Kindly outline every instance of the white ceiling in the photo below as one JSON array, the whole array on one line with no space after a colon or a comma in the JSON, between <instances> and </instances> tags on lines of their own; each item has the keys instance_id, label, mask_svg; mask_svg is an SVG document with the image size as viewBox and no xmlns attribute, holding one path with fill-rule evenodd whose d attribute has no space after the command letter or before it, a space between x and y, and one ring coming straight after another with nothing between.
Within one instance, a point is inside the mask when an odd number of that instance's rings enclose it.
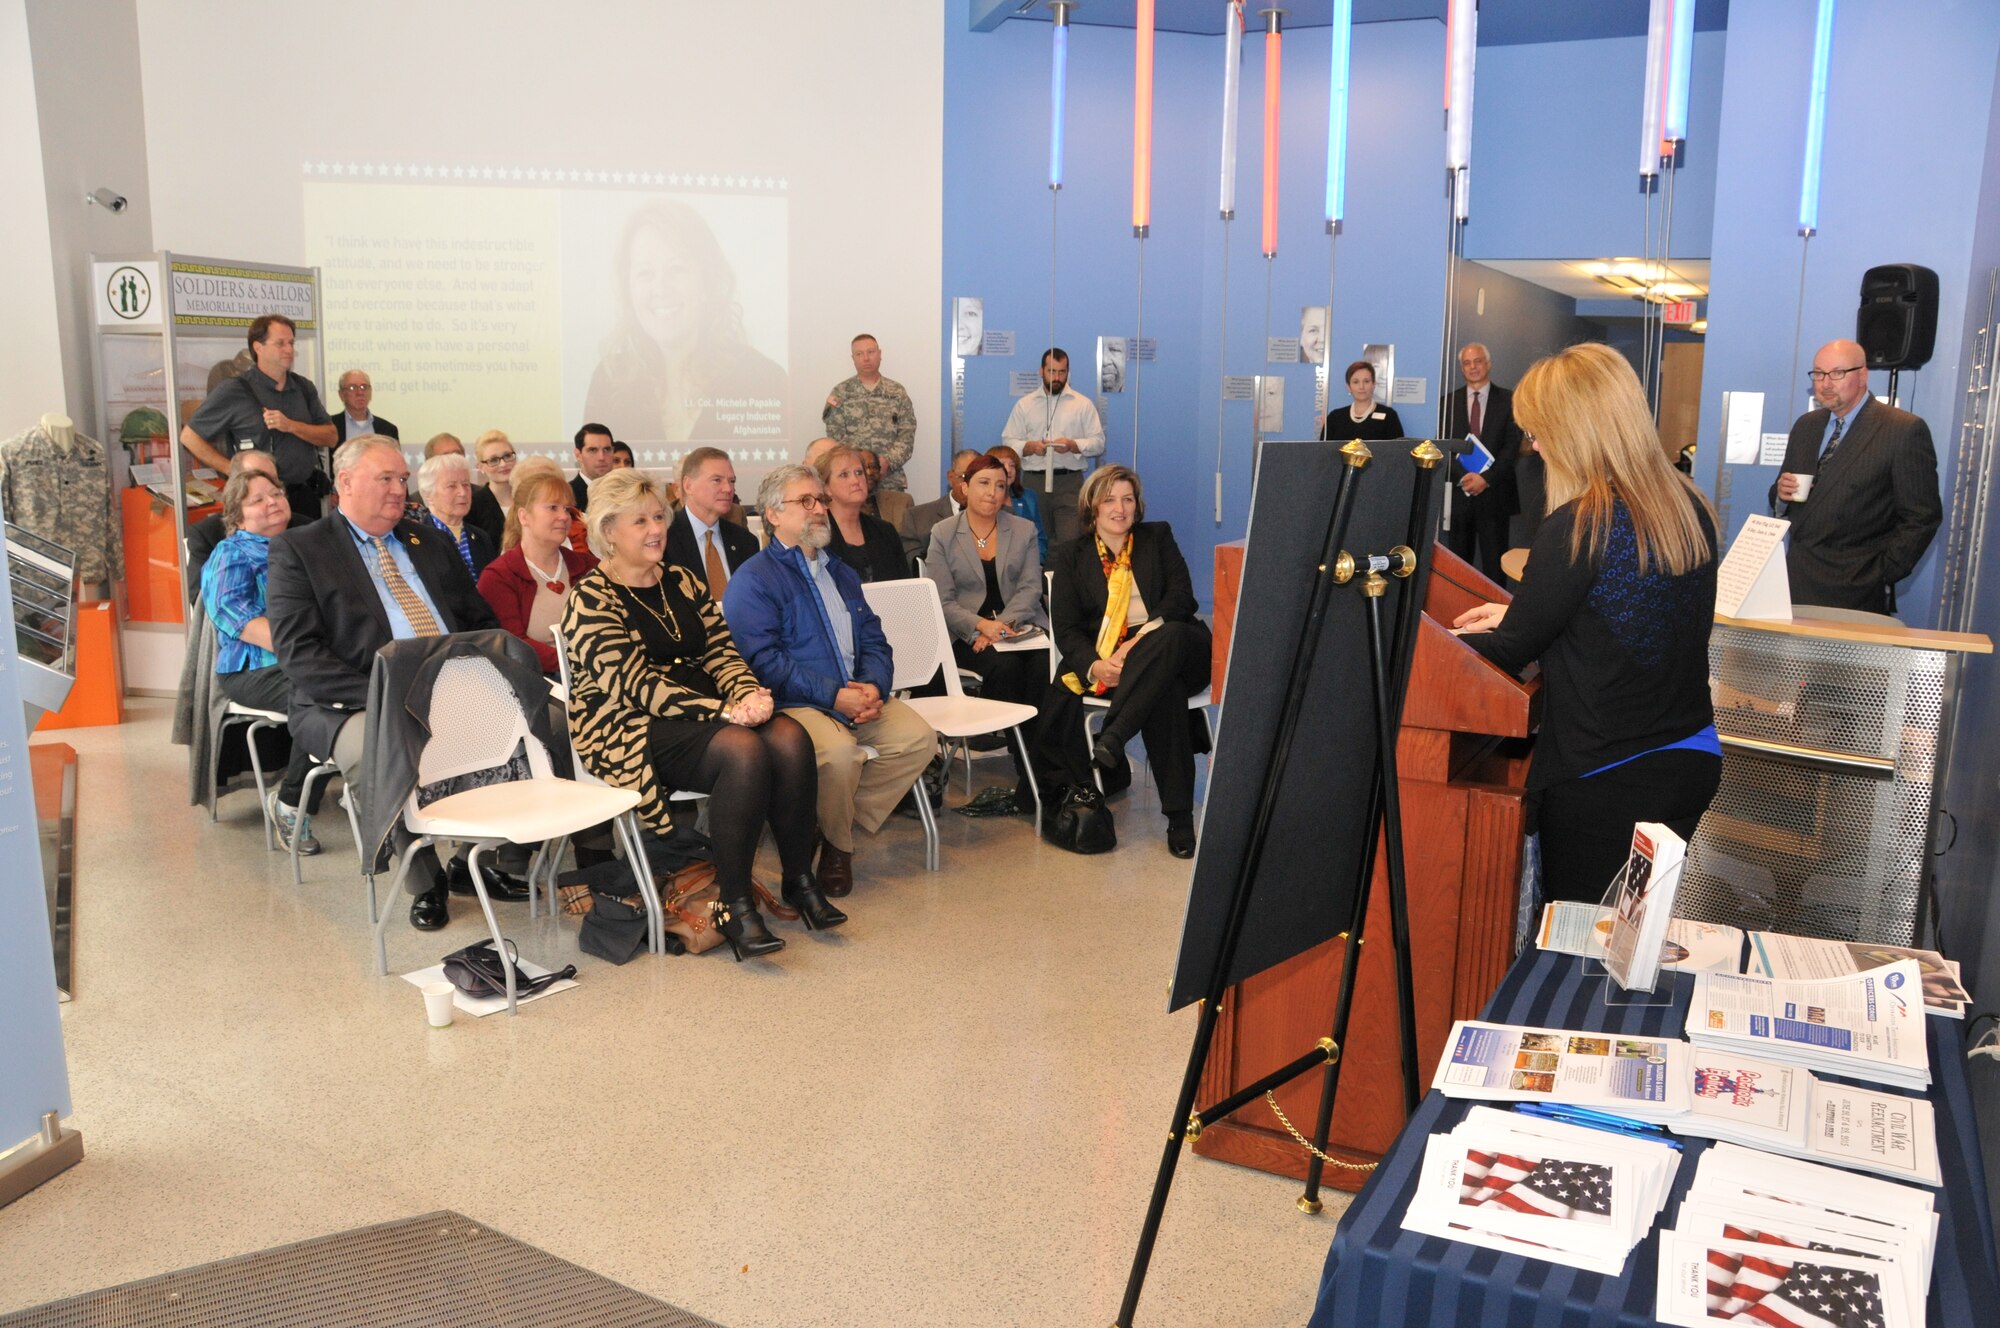
<instances>
[{"instance_id":1,"label":"white ceiling","mask_svg":"<svg viewBox=\"0 0 2000 1328\"><path fill-rule=\"evenodd\" d=\"M1619 260L1635 261L1632 255L1606 255L1584 259L1497 260L1493 259L1476 260L1481 264L1576 299L1620 299L1619 292L1599 281L1585 269L1585 264ZM1667 265L1667 280L1687 283L1705 292L1709 287L1710 265L1708 259L1677 259Z\"/></svg>"}]
</instances>

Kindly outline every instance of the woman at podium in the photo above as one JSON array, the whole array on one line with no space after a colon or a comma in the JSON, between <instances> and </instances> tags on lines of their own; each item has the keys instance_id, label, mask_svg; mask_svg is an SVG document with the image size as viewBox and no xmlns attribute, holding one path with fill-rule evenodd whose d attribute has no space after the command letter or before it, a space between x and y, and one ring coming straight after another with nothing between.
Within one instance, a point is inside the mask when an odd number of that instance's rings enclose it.
<instances>
[{"instance_id":1,"label":"woman at podium","mask_svg":"<svg viewBox=\"0 0 2000 1328\"><path fill-rule=\"evenodd\" d=\"M1514 673L1539 660L1544 678L1545 711L1527 781L1529 825L1540 834L1545 899L1599 901L1628 854L1634 822L1659 821L1689 839L1719 784L1721 759L1708 686L1708 646L1716 592L1716 523L1709 501L1667 461L1637 377L1625 359L1602 344L1581 344L1540 361L1523 377L1514 397L1517 420L1546 463L1548 513L1536 535L1520 590L1510 605L1486 604L1462 614L1454 625L1470 646Z\"/></svg>"}]
</instances>

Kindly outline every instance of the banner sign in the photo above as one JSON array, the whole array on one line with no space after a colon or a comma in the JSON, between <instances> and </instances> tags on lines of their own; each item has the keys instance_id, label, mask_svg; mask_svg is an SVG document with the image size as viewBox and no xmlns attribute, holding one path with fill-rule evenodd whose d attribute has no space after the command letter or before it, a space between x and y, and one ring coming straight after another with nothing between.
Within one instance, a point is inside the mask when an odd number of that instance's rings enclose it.
<instances>
[{"instance_id":1,"label":"banner sign","mask_svg":"<svg viewBox=\"0 0 2000 1328\"><path fill-rule=\"evenodd\" d=\"M292 319L302 331L315 329L313 278L294 271L246 266L210 264L174 259L170 269L170 295L173 320L177 327L211 327L244 328L262 314L282 314Z\"/></svg>"}]
</instances>

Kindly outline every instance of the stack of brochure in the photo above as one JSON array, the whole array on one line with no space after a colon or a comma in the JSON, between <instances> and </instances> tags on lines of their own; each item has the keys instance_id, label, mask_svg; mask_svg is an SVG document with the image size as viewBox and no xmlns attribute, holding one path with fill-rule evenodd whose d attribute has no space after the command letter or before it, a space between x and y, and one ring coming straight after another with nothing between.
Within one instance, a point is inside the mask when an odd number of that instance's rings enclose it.
<instances>
[{"instance_id":1,"label":"stack of brochure","mask_svg":"<svg viewBox=\"0 0 2000 1328\"><path fill-rule=\"evenodd\" d=\"M1686 855L1687 842L1663 824L1639 822L1635 825L1627 860L1606 900L1612 907L1611 924L1605 942L1604 966L1621 989L1653 991L1662 961L1662 947L1667 938Z\"/></svg>"},{"instance_id":2,"label":"stack of brochure","mask_svg":"<svg viewBox=\"0 0 2000 1328\"><path fill-rule=\"evenodd\" d=\"M1407 1230L1614 1276L1621 1275L1632 1248L1648 1234L1670 1191L1681 1155L1667 1143L1476 1106L1452 1132L1429 1138L1416 1189L1402 1224Z\"/></svg>"},{"instance_id":3,"label":"stack of brochure","mask_svg":"<svg viewBox=\"0 0 2000 1328\"><path fill-rule=\"evenodd\" d=\"M1931 950L1872 942L1829 940L1769 932L1751 932L1749 962L1743 971L1759 976L1798 980L1838 977L1882 967L1905 959L1916 962L1921 972L1923 999L1928 1014L1961 1019L1971 998L1962 984L1959 964Z\"/></svg>"},{"instance_id":4,"label":"stack of brochure","mask_svg":"<svg viewBox=\"0 0 2000 1328\"><path fill-rule=\"evenodd\" d=\"M1699 1048L1781 1062L1842 1076L1920 1090L1930 1083L1920 967L1912 960L1904 960L1865 972L1814 981L1785 980L1708 972L1697 974L1687 1022L1688 1038Z\"/></svg>"},{"instance_id":5,"label":"stack of brochure","mask_svg":"<svg viewBox=\"0 0 2000 1328\"><path fill-rule=\"evenodd\" d=\"M1764 1325L1838 1325L1842 1328L1922 1328L1938 1222L1930 1196L1923 1191L1721 1144L1705 1153L1672 1229L1661 1232L1656 1318L1683 1328L1710 1328L1719 1321Z\"/></svg>"},{"instance_id":6,"label":"stack of brochure","mask_svg":"<svg viewBox=\"0 0 2000 1328\"><path fill-rule=\"evenodd\" d=\"M1675 1134L1722 1140L1823 1163L1862 1169L1935 1187L1941 1184L1933 1104L1923 1100L1819 1079L1803 1068L1698 1048L1692 1056L1693 1090L1689 1116L1666 1123Z\"/></svg>"},{"instance_id":7,"label":"stack of brochure","mask_svg":"<svg viewBox=\"0 0 2000 1328\"><path fill-rule=\"evenodd\" d=\"M1547 1029L1459 1020L1453 1027L1431 1087L1449 1097L1496 1101L1556 1103L1601 1111L1640 1120L1659 1122L1686 1116L1690 1106L1689 1045L1681 1040L1569 1030Z\"/></svg>"},{"instance_id":8,"label":"stack of brochure","mask_svg":"<svg viewBox=\"0 0 2000 1328\"><path fill-rule=\"evenodd\" d=\"M1709 970L1737 973L1741 967L1744 931L1718 924L1678 918L1669 922L1660 960L1662 968L1689 972ZM1615 911L1598 904L1558 901L1545 905L1535 943L1542 949L1603 961Z\"/></svg>"}]
</instances>

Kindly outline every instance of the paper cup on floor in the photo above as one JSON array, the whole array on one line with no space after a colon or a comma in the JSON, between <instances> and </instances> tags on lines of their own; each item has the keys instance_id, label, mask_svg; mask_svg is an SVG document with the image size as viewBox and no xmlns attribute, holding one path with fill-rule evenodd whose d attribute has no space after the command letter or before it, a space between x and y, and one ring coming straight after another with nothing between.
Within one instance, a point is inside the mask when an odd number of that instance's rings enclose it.
<instances>
[{"instance_id":1,"label":"paper cup on floor","mask_svg":"<svg viewBox=\"0 0 2000 1328\"><path fill-rule=\"evenodd\" d=\"M451 1025L454 1018L454 1005L455 987L448 980L424 984L421 989L424 998L429 1025L433 1028L443 1028Z\"/></svg>"},{"instance_id":2,"label":"paper cup on floor","mask_svg":"<svg viewBox=\"0 0 2000 1328\"><path fill-rule=\"evenodd\" d=\"M1815 478L1813 474L1797 474L1793 476L1796 487L1795 497L1790 501L1801 502L1807 501Z\"/></svg>"}]
</instances>

